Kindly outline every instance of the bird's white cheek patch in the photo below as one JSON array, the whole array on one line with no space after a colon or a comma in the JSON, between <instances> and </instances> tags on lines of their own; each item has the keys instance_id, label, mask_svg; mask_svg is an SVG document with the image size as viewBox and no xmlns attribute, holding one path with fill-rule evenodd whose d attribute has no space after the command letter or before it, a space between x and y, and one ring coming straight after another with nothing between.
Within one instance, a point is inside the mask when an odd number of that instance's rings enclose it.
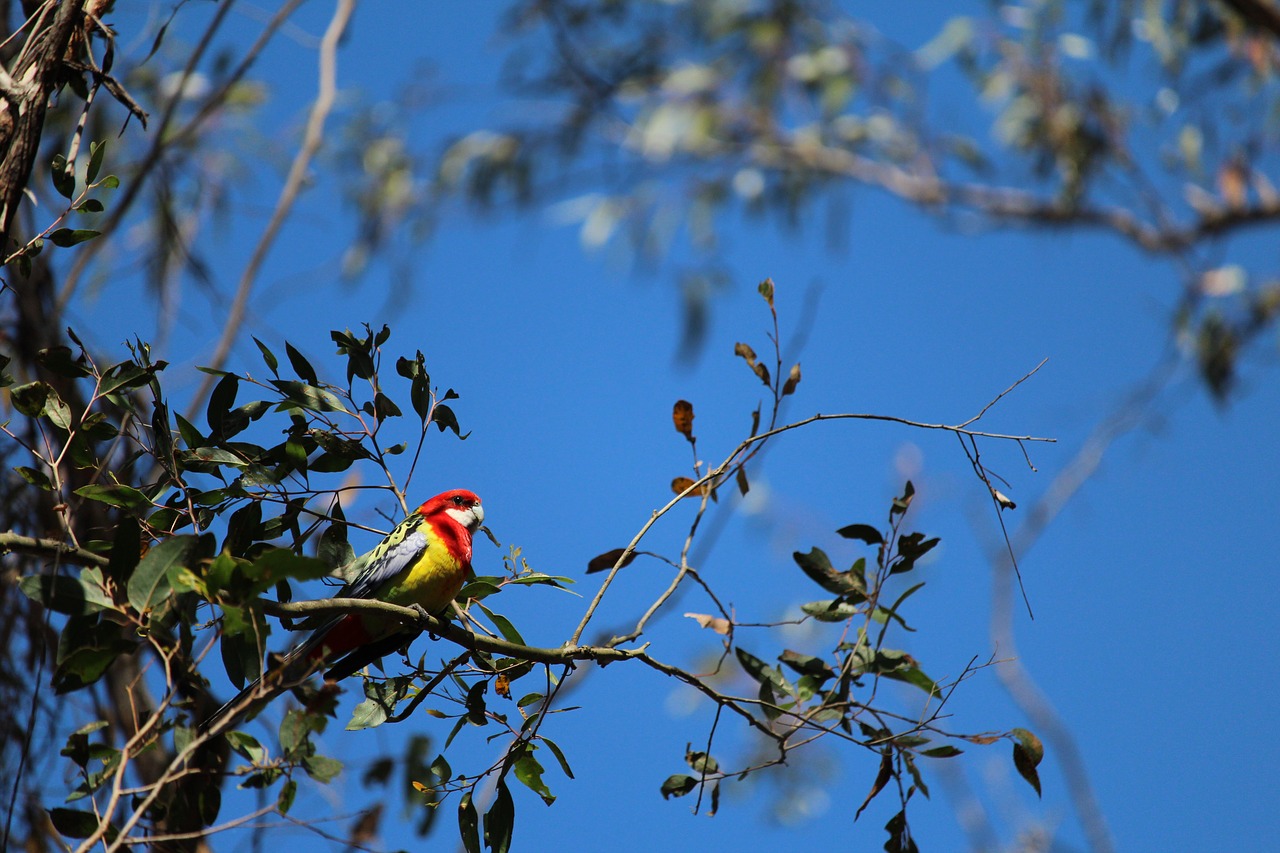
<instances>
[{"instance_id":1,"label":"bird's white cheek patch","mask_svg":"<svg viewBox=\"0 0 1280 853\"><path fill-rule=\"evenodd\" d=\"M457 508L446 509L446 513L461 525L469 530L473 530L479 527L483 520L484 515L481 507L478 506L465 509Z\"/></svg>"}]
</instances>

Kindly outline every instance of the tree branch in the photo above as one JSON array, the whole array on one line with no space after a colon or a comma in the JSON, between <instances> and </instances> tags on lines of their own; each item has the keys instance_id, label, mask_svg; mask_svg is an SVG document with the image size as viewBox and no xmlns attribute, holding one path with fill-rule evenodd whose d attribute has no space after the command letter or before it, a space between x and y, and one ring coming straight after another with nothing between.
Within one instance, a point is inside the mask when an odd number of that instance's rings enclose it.
<instances>
[{"instance_id":1,"label":"tree branch","mask_svg":"<svg viewBox=\"0 0 1280 853\"><path fill-rule=\"evenodd\" d=\"M105 567L109 564L108 558L98 554L59 540L30 537L13 532L2 532L0 536L0 554L17 553L32 556L53 558L58 557L64 561L84 566Z\"/></svg>"}]
</instances>

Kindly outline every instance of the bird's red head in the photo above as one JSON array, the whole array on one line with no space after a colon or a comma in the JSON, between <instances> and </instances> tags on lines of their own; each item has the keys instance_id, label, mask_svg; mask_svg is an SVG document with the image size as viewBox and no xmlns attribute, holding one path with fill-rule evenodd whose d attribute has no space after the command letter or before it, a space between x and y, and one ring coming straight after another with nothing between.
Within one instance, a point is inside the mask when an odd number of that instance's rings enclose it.
<instances>
[{"instance_id":1,"label":"bird's red head","mask_svg":"<svg viewBox=\"0 0 1280 853\"><path fill-rule=\"evenodd\" d=\"M473 492L463 489L458 489L444 492L429 499L417 510L425 519L443 514L456 522L472 534L478 530L484 519L484 511L481 505L481 499Z\"/></svg>"}]
</instances>

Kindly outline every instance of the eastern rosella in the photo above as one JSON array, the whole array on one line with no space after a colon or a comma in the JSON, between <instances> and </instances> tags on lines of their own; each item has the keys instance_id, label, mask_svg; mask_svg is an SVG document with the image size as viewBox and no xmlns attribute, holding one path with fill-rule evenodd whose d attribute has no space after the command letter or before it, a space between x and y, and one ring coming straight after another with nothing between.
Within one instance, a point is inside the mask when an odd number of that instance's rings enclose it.
<instances>
[{"instance_id":1,"label":"eastern rosella","mask_svg":"<svg viewBox=\"0 0 1280 853\"><path fill-rule=\"evenodd\" d=\"M472 535L484 521L480 498L468 490L452 490L434 496L398 524L373 550L358 559L359 572L335 594L335 598L369 598L405 606L419 605L429 613L439 614L447 608L471 573ZM255 694L266 700L284 689L288 682L329 664L325 679L342 679L412 641L421 631L379 613L355 613L311 619L319 625L303 642L209 718L204 727L211 728L233 711L239 716L259 704L246 700Z\"/></svg>"}]
</instances>

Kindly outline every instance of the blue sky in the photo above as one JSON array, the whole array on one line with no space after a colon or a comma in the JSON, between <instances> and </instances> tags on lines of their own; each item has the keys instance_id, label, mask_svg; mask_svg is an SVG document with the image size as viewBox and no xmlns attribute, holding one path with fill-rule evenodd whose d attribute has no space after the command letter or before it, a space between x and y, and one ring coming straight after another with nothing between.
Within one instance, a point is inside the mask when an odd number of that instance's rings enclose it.
<instances>
[{"instance_id":1,"label":"blue sky","mask_svg":"<svg viewBox=\"0 0 1280 853\"><path fill-rule=\"evenodd\" d=\"M581 248L578 232L543 209L480 220L459 216L413 256L413 289L388 306L384 266L355 286L340 285L336 271L350 228L341 221L335 181L320 173L269 259L260 283L272 306L252 316L250 331L281 353L284 338L339 377L327 330L390 323L392 352L422 350L436 383L455 388L466 442L432 435L414 493L419 497L468 486L483 496L490 528L543 572L579 577L578 598L542 589L503 594L495 603L536 646L563 643L601 579L580 574L591 556L625 543L667 498L670 478L687 473L689 452L669 421L676 398L694 402L701 459L719 461L740 440L763 390L731 351L740 339L765 352L768 316L754 286L767 275L775 279L785 342L812 287L820 290L819 308L800 358L805 376L786 413L875 412L934 422L961 422L1046 357L1049 364L983 418L988 429L1058 437L1057 445L1031 445L1034 474L1013 445L986 444L983 460L1011 483L1010 496L1028 508L1162 355L1179 283L1172 269L1100 235L1019 232L958 233L874 191L856 194L845 250L830 252L818 221L786 235L763 223L735 224L724 233L733 286L713 301L707 344L693 364L678 361L680 297L667 267L655 275L632 273ZM1214 406L1185 367L1142 427L1113 444L1098 471L1020 562L1036 620L1017 615L1019 654L1075 735L1119 850L1264 849L1280 828L1272 797L1280 751L1266 733L1280 690L1267 675L1277 646L1275 423L1280 413L1272 334L1246 367L1242 392L1227 409ZM1000 540L990 506L953 436L880 423L822 423L780 439L753 475L755 511L736 513L702 571L739 614L757 621L780 618L820 595L789 557L816 544L846 561L857 553L832 532L850 522L878 522L908 475L919 491L912 527L943 538L907 617L921 632L900 640L939 681L994 653L988 633L990 549ZM572 836L577 849L795 849L840 838L856 849L878 849L895 803L887 794L852 822L877 768L866 752L819 747L779 775L797 784L786 822L774 813L784 789L766 773L727 787L718 817L690 816L691 799L662 802L660 781L683 770L684 744L705 742L710 710L658 675L621 665L582 673L568 712L544 730L564 748L577 780L546 774L558 801L549 810L526 790L516 790L516 850L546 849ZM339 60L339 82L348 98L380 96L424 55L455 99L425 113L414 128L427 151L451 128L502 120L492 14L469 4L433 4L402 26L384 27L385 9L362 5ZM934 799L913 802L912 825L924 851L967 849L958 814L966 786L986 804L1005 844L1034 827L1047 827L1061 851L1084 847L1051 747L1042 766L1043 801L1015 776L1005 742L925 765ZM324 746L351 766L342 780L299 796L299 818L350 810L372 801L358 783L361 756L421 732L441 743L449 724L427 718L363 733L329 732ZM281 39L264 57L260 72L272 86L260 133L290 146L314 87L314 49L306 38ZM257 205L209 245L219 286L233 288L281 178L263 167L237 191ZM190 387L212 347L211 309L188 289L169 358L171 394ZM987 670L955 692L952 728L971 731L1029 725ZM678 614L708 606L691 593L666 611L651 636L656 657L692 666L718 649L717 639ZM595 625L604 633L630 625L669 577L657 563L638 563L620 577ZM464 732L446 754L456 770L496 756L479 731ZM690 513L677 509L645 541L656 552L677 550ZM133 312L118 311L99 342L153 333ZM750 743L727 722L717 737L716 756L731 763ZM408 823L388 818L380 838L387 849L415 847ZM315 3L297 20L302 31L320 34L331 9ZM258 371L259 355L246 336L228 368ZM127 275L105 285L101 306L137 289ZM480 542L476 569L497 573L502 553ZM238 44L259 26L244 10L232 12ZM741 642L763 656L782 642L752 637ZM178 15L185 34L206 10L192 5ZM350 506L348 515L374 521L373 504ZM218 849L248 849L247 839L228 837ZM72 325L88 325L97 307L86 305ZM433 838L452 847L451 824Z\"/></svg>"}]
</instances>

